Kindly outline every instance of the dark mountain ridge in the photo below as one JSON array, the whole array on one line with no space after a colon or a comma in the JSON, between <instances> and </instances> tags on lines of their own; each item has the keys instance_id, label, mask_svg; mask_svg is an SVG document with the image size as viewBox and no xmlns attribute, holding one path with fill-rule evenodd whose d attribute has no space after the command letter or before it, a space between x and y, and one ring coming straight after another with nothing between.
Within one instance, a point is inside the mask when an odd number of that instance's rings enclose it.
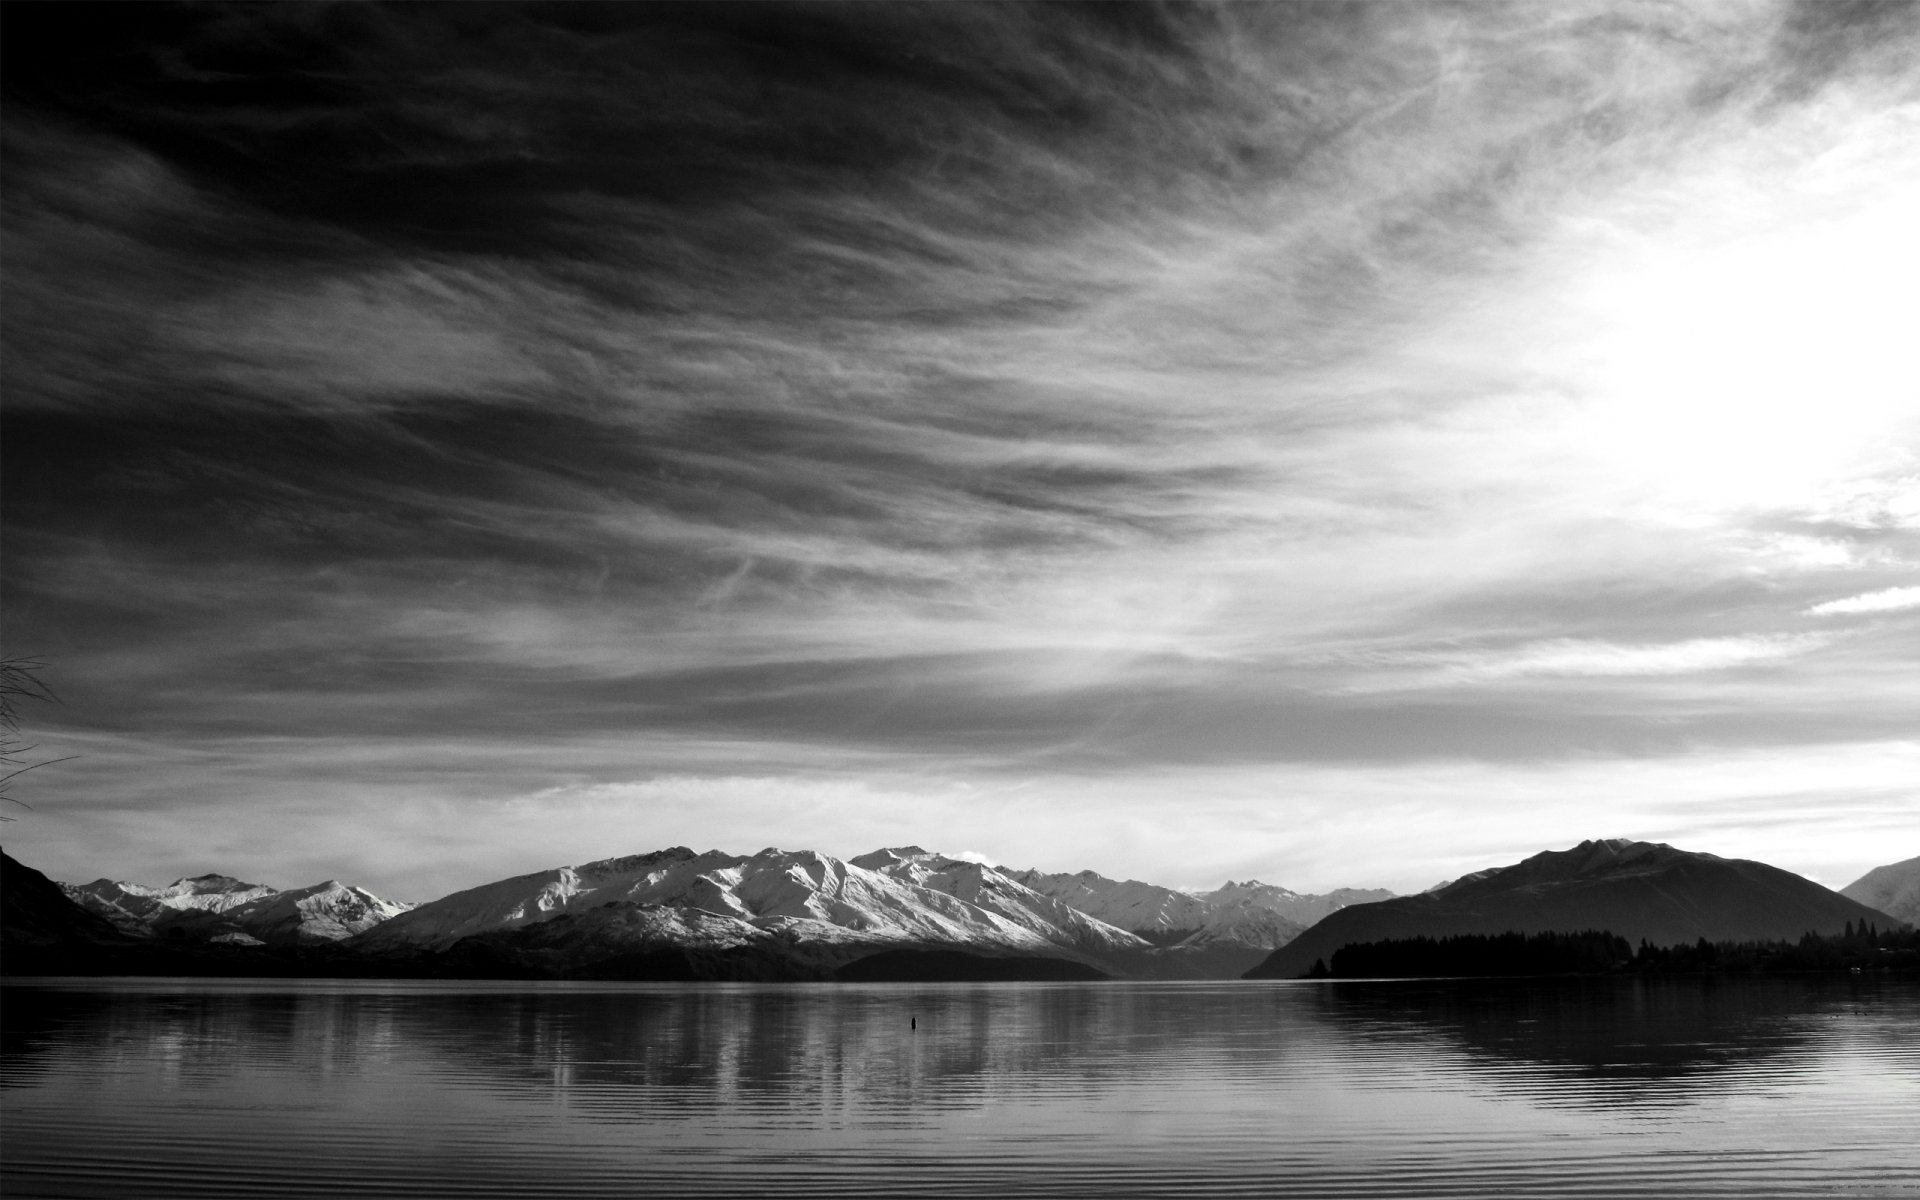
<instances>
[{"instance_id":1,"label":"dark mountain ridge","mask_svg":"<svg viewBox=\"0 0 1920 1200\"><path fill-rule=\"evenodd\" d=\"M22 864L0 850L0 944L11 950L51 950L73 946L114 948L130 944L131 939L104 918L83 909L68 898L59 885L40 872Z\"/></svg>"},{"instance_id":2,"label":"dark mountain ridge","mask_svg":"<svg viewBox=\"0 0 1920 1200\"><path fill-rule=\"evenodd\" d=\"M1802 933L1838 934L1851 922L1869 921L1895 927L1901 922L1793 873L1762 863L1682 850L1665 844L1606 838L1582 843L1568 850L1542 852L1511 866L1477 872L1423 894L1344 908L1329 915L1247 973L1247 978L1295 978L1347 944L1466 934L1568 932L1605 929L1630 941L1667 945L1697 941L1754 941L1798 938Z\"/></svg>"}]
</instances>

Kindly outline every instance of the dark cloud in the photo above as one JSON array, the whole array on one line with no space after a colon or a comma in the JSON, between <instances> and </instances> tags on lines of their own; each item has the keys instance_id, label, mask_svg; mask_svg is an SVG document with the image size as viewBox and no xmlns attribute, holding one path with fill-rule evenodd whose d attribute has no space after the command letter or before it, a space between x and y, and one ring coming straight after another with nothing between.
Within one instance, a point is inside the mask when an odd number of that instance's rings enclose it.
<instances>
[{"instance_id":1,"label":"dark cloud","mask_svg":"<svg viewBox=\"0 0 1920 1200\"><path fill-rule=\"evenodd\" d=\"M1222 30L1220 17L1204 9L956 6L910 12L861 6L709 5L101 6L79 16L52 6L26 6L17 23L34 50L8 69L14 96L151 147L200 181L219 183L278 213L327 221L406 245L510 253L604 248L604 238L566 207L568 199L599 197L674 210L765 203L779 194L870 187L894 193L923 178L965 177L981 221L1044 218L1049 207L1081 208L1096 191L1062 162L1021 161L1013 140L1069 158L1126 156L1111 136L1174 150L1174 159L1133 155L1141 177L1099 190L1108 203L1137 203L1154 177L1178 182L1218 148L1173 142L1146 126L1230 101L1195 43Z\"/></svg>"},{"instance_id":2,"label":"dark cloud","mask_svg":"<svg viewBox=\"0 0 1920 1200\"><path fill-rule=\"evenodd\" d=\"M1773 79L1776 92L1783 101L1802 101L1819 88L1848 77L1864 75L1895 79L1911 73L1913 42L1920 37L1920 8L1905 0L1794 0L1781 23L1774 48L1783 71Z\"/></svg>"}]
</instances>

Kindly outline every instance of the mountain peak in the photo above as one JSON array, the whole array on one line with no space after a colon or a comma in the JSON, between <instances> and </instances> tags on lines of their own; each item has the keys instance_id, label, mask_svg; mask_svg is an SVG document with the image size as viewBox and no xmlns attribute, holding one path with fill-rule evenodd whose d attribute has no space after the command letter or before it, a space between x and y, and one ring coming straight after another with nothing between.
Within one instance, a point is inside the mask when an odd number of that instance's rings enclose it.
<instances>
[{"instance_id":1,"label":"mountain peak","mask_svg":"<svg viewBox=\"0 0 1920 1200\"><path fill-rule=\"evenodd\" d=\"M1527 860L1583 872L1611 870L1629 864L1651 867L1687 860L1723 862L1728 861L1708 853L1681 850L1669 844L1622 838L1587 840L1566 851L1546 851Z\"/></svg>"},{"instance_id":2,"label":"mountain peak","mask_svg":"<svg viewBox=\"0 0 1920 1200\"><path fill-rule=\"evenodd\" d=\"M1680 850L1669 845L1626 838L1588 839L1564 850L1542 850L1516 863L1474 871L1429 887L1422 895L1437 896L1456 894L1462 891L1505 888L1524 878L1539 881L1609 874L1623 869L1652 870L1683 860L1723 861L1711 855Z\"/></svg>"},{"instance_id":3,"label":"mountain peak","mask_svg":"<svg viewBox=\"0 0 1920 1200\"><path fill-rule=\"evenodd\" d=\"M847 860L848 864L870 870L883 870L887 867L910 862L924 862L945 857L930 852L917 845L905 846L880 848Z\"/></svg>"},{"instance_id":4,"label":"mountain peak","mask_svg":"<svg viewBox=\"0 0 1920 1200\"><path fill-rule=\"evenodd\" d=\"M199 895L243 891L274 891L265 885L249 883L229 875L209 872L198 876L179 878L160 891L177 895Z\"/></svg>"},{"instance_id":5,"label":"mountain peak","mask_svg":"<svg viewBox=\"0 0 1920 1200\"><path fill-rule=\"evenodd\" d=\"M344 884L337 880L330 879L323 882L305 887L282 891L280 895L292 898L302 899L312 896L340 893L359 892L357 888Z\"/></svg>"},{"instance_id":6,"label":"mountain peak","mask_svg":"<svg viewBox=\"0 0 1920 1200\"><path fill-rule=\"evenodd\" d=\"M61 885L70 899L129 934L146 938L178 931L192 938L215 941L237 938L274 943L307 943L337 941L406 910L409 906L384 901L370 893L335 880L286 891L209 872L158 888L104 878L83 886Z\"/></svg>"},{"instance_id":7,"label":"mountain peak","mask_svg":"<svg viewBox=\"0 0 1920 1200\"><path fill-rule=\"evenodd\" d=\"M664 863L675 864L703 857L688 847L675 846L660 850L593 861L571 869L583 875L595 877L625 873L646 866ZM710 857L718 852L709 851L706 856Z\"/></svg>"}]
</instances>

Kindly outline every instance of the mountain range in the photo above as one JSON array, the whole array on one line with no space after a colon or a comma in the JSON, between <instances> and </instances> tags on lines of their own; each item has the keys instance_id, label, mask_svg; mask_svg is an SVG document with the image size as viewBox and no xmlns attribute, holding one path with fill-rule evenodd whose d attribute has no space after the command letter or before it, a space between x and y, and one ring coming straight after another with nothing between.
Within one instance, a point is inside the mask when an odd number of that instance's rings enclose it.
<instances>
[{"instance_id":1,"label":"mountain range","mask_svg":"<svg viewBox=\"0 0 1920 1200\"><path fill-rule=\"evenodd\" d=\"M358 957L451 970L459 965L547 974L591 972L610 962L666 954L661 970L681 969L687 952L728 960L727 972L818 974L865 955L960 946L975 954L1058 959L1105 973L1180 978L1237 976L1329 910L1392 893L1346 889L1321 897L1252 881L1191 893L1084 871L1073 874L1004 869L908 846L880 850L845 861L812 852L768 849L751 856L678 848L551 869L482 885L415 908L334 881L286 892L217 873L182 879L161 887L104 879L81 885L59 884L69 899L131 937L218 945L339 946Z\"/></svg>"},{"instance_id":2,"label":"mountain range","mask_svg":"<svg viewBox=\"0 0 1920 1200\"><path fill-rule=\"evenodd\" d=\"M107 920L119 930L137 938L166 937L239 944L309 945L342 941L407 911L412 906L384 900L360 888L332 881L287 891L218 874L205 874L157 888L103 878L84 885L60 884L61 890L79 906Z\"/></svg>"},{"instance_id":3,"label":"mountain range","mask_svg":"<svg viewBox=\"0 0 1920 1200\"><path fill-rule=\"evenodd\" d=\"M157 888L109 880L57 886L8 858L4 940L13 946L151 947L142 961L191 949L193 970L272 968L302 973L429 975L448 977L820 979L905 977L1076 978L1110 975L1152 978L1291 978L1347 943L1416 936L1599 929L1656 943L1794 938L1807 931L1837 933L1850 923L1895 926L1912 896L1920 859L1879 868L1848 889L1884 902L1874 907L1764 864L1615 838L1468 874L1414 897L1348 888L1316 897L1251 880L1196 893L1098 875L1008 869L903 845L844 860L810 851L763 850L753 856L675 848L551 869L493 882L417 906L397 904L335 881L286 892L223 875L203 875Z\"/></svg>"},{"instance_id":4,"label":"mountain range","mask_svg":"<svg viewBox=\"0 0 1920 1200\"><path fill-rule=\"evenodd\" d=\"M1008 873L1013 880L1113 925L1128 930L1157 945L1173 947L1234 946L1268 949L1282 945L1325 916L1350 904L1384 900L1395 894L1384 889L1341 889L1322 895L1302 894L1254 880L1228 883L1207 892L1181 891L1135 880L1116 881L1089 870L1065 875L1023 870Z\"/></svg>"},{"instance_id":5,"label":"mountain range","mask_svg":"<svg viewBox=\"0 0 1920 1200\"><path fill-rule=\"evenodd\" d=\"M483 939L470 949L533 968L570 971L607 958L693 949L749 957L760 966L777 957L806 970L829 970L880 952L958 947L988 955L1059 959L1118 974L1160 977L1225 977L1244 970L1303 927L1261 901L1303 909L1320 899L1256 885L1231 885L1220 900L1132 882L1121 884L1089 872L1071 876L1010 870L908 846L882 849L844 861L814 852L767 849L750 856L678 848L539 872L456 893L383 923L354 941L355 950L378 956L449 953L465 939Z\"/></svg>"},{"instance_id":6,"label":"mountain range","mask_svg":"<svg viewBox=\"0 0 1920 1200\"><path fill-rule=\"evenodd\" d=\"M1273 953L1247 974L1251 978L1295 978L1346 944L1426 936L1607 930L1634 943L1643 940L1662 946L1697 941L1793 940L1807 932L1840 933L1852 922L1894 923L1890 916L1797 875L1766 864L1682 850L1661 843L1608 839L1583 842L1569 850L1542 852L1510 866L1478 871L1420 894L1340 909Z\"/></svg>"},{"instance_id":7,"label":"mountain range","mask_svg":"<svg viewBox=\"0 0 1920 1200\"><path fill-rule=\"evenodd\" d=\"M681 946L734 947L764 942L815 948L826 960L842 957L835 949L872 950L925 945L962 945L997 953L1091 955L1151 949L1143 940L1013 882L995 868L910 847L880 850L846 861L809 851L785 852L770 848L750 856L677 848L547 870L458 892L389 920L360 938L356 948L369 953L447 950L466 937L515 930L569 916L589 918L599 936L636 950L668 942Z\"/></svg>"}]
</instances>

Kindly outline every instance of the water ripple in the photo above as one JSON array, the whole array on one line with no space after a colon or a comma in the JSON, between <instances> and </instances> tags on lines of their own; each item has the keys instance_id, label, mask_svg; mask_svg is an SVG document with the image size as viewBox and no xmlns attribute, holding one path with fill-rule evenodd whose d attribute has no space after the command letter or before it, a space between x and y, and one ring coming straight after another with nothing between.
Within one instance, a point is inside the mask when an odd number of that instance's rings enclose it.
<instances>
[{"instance_id":1,"label":"water ripple","mask_svg":"<svg viewBox=\"0 0 1920 1200\"><path fill-rule=\"evenodd\" d=\"M305 1197L894 1196L1519 1197L1920 1195L1920 1158L1912 1134L1920 1097L1920 988L1792 981L1563 984L1158 984L815 987L712 985L617 987L54 981L7 987L0 1073L0 1189L8 1197Z\"/></svg>"}]
</instances>

